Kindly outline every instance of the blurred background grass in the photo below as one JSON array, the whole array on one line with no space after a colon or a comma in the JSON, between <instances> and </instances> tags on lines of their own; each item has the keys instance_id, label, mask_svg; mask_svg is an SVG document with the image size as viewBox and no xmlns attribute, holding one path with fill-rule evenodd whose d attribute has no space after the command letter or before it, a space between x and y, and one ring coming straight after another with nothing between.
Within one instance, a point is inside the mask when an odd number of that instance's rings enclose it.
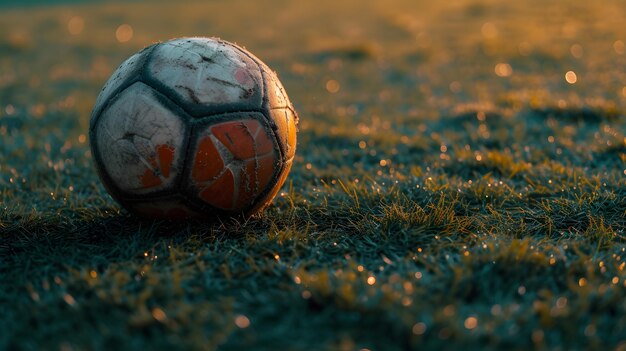
<instances>
[{"instance_id":1,"label":"blurred background grass","mask_svg":"<svg viewBox=\"0 0 626 351\"><path fill-rule=\"evenodd\" d=\"M626 100L624 2L463 0L440 2L397 0L384 2L355 0L304 2L277 0L258 2L235 0L168 2L0 2L0 282L0 348L51 349L148 348L237 349L253 347L300 349L436 349L624 348L626 316L623 254L626 219ZM104 191L94 171L86 137L90 110L105 80L127 56L156 41L195 35L219 37L243 45L277 71L301 117L297 157L288 183L274 205L264 214L245 223L178 223L141 221L126 214Z\"/></svg>"}]
</instances>

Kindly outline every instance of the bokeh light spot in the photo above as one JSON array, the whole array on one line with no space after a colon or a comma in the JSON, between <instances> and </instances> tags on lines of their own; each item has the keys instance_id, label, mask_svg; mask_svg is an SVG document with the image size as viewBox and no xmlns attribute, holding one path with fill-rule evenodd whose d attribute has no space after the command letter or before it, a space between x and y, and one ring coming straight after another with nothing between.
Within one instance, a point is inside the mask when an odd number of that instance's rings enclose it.
<instances>
[{"instance_id":1,"label":"bokeh light spot","mask_svg":"<svg viewBox=\"0 0 626 351\"><path fill-rule=\"evenodd\" d=\"M424 334L427 328L426 324L422 322L420 322L413 325L412 330L413 334L417 335L421 335Z\"/></svg>"},{"instance_id":2,"label":"bokeh light spot","mask_svg":"<svg viewBox=\"0 0 626 351\"><path fill-rule=\"evenodd\" d=\"M624 52L626 51L626 47L625 43L621 40L618 40L613 43L613 48L616 53L620 55L625 53Z\"/></svg>"},{"instance_id":3,"label":"bokeh light spot","mask_svg":"<svg viewBox=\"0 0 626 351\"><path fill-rule=\"evenodd\" d=\"M584 51L582 46L578 44L575 44L570 47L570 52L573 57L577 58L581 58L583 55Z\"/></svg>"},{"instance_id":4,"label":"bokeh light spot","mask_svg":"<svg viewBox=\"0 0 626 351\"><path fill-rule=\"evenodd\" d=\"M115 33L117 41L121 43L122 43L130 41L132 39L134 32L132 27L128 24L121 24L117 29Z\"/></svg>"},{"instance_id":5,"label":"bokeh light spot","mask_svg":"<svg viewBox=\"0 0 626 351\"><path fill-rule=\"evenodd\" d=\"M491 22L487 22L482 25L481 30L482 33L484 37L489 39L494 38L498 35L498 30L496 26L492 23Z\"/></svg>"},{"instance_id":6,"label":"bokeh light spot","mask_svg":"<svg viewBox=\"0 0 626 351\"><path fill-rule=\"evenodd\" d=\"M235 319L235 323L239 328L244 329L250 326L250 322L249 318L244 315L238 315Z\"/></svg>"},{"instance_id":7,"label":"bokeh light spot","mask_svg":"<svg viewBox=\"0 0 626 351\"><path fill-rule=\"evenodd\" d=\"M476 317L471 316L464 320L464 325L466 329L471 329L469 330L476 328L478 321Z\"/></svg>"},{"instance_id":8,"label":"bokeh light spot","mask_svg":"<svg viewBox=\"0 0 626 351\"><path fill-rule=\"evenodd\" d=\"M570 84L575 84L577 81L577 76L575 72L573 71L567 71L565 75L565 80Z\"/></svg>"},{"instance_id":9,"label":"bokeh light spot","mask_svg":"<svg viewBox=\"0 0 626 351\"><path fill-rule=\"evenodd\" d=\"M331 93L337 93L340 89L340 85L338 81L331 79L326 82L326 90Z\"/></svg>"},{"instance_id":10,"label":"bokeh light spot","mask_svg":"<svg viewBox=\"0 0 626 351\"><path fill-rule=\"evenodd\" d=\"M82 17L78 16L74 16L68 21L67 26L68 32L72 35L79 35L84 29L84 20Z\"/></svg>"},{"instance_id":11,"label":"bokeh light spot","mask_svg":"<svg viewBox=\"0 0 626 351\"><path fill-rule=\"evenodd\" d=\"M511 75L513 71L511 66L507 63L497 63L494 70L497 76L502 77L507 77Z\"/></svg>"},{"instance_id":12,"label":"bokeh light spot","mask_svg":"<svg viewBox=\"0 0 626 351\"><path fill-rule=\"evenodd\" d=\"M154 319L160 322L164 322L167 320L167 316L164 311L160 308L157 307L152 310L152 313L151 313Z\"/></svg>"}]
</instances>

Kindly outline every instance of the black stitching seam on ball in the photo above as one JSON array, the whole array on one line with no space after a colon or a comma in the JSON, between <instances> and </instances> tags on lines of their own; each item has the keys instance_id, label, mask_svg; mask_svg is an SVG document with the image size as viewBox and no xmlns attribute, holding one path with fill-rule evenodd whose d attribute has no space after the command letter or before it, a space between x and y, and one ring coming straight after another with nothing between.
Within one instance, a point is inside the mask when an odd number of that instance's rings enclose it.
<instances>
[{"instance_id":1,"label":"black stitching seam on ball","mask_svg":"<svg viewBox=\"0 0 626 351\"><path fill-rule=\"evenodd\" d=\"M96 126L103 112L113 103L119 98L121 92L137 82L141 76L143 70L148 61L151 54L159 44L155 44L142 50L144 56L140 58L132 72L121 85L111 92L109 97L102 101L101 106L95 106L90 119L89 135L91 151L96 170L103 184L111 196L117 201L124 206L125 199L122 193L117 187L109 175L105 170L103 161L101 157L96 135Z\"/></svg>"},{"instance_id":2,"label":"black stitching seam on ball","mask_svg":"<svg viewBox=\"0 0 626 351\"><path fill-rule=\"evenodd\" d=\"M152 199L153 197L157 197L169 195L175 195L178 187L177 184L181 182L180 175L176 175L173 181L173 185L171 189L168 189L151 192L144 194L129 194L120 189L106 170L104 166L102 166L103 182L107 183L107 189L114 188L117 196L125 200L142 199ZM184 113L179 107L165 96L146 85L142 82L138 81L130 85L141 84L148 88L157 102L161 104L170 112L178 118ZM189 130L190 126L183 118L181 121L186 131ZM111 105L124 95L120 93L111 101ZM103 164L103 162L99 152L98 153L98 164ZM97 137L94 135L95 146L97 143ZM181 160L181 164L184 165L185 160ZM107 112L106 108L103 112Z\"/></svg>"},{"instance_id":3,"label":"black stitching seam on ball","mask_svg":"<svg viewBox=\"0 0 626 351\"><path fill-rule=\"evenodd\" d=\"M168 86L164 83L153 77L147 68L143 73L141 80L149 86L167 96L171 96L174 101L187 113L194 118L203 118L215 115L219 115L231 112L236 112L240 110L262 110L264 105L265 95L263 76L261 71L259 71L261 88L260 95L260 106L251 106L247 108L242 108L243 103L235 103L216 105L209 105L194 103L189 103L177 92L172 88ZM245 56L258 66L258 63L247 55ZM232 44L228 44L232 47L241 51L242 50ZM221 43L229 43L221 40L215 40ZM201 39L199 38L179 38L182 39ZM150 62L145 67L149 68ZM165 42L161 44L166 44L170 42Z\"/></svg>"},{"instance_id":4,"label":"black stitching seam on ball","mask_svg":"<svg viewBox=\"0 0 626 351\"><path fill-rule=\"evenodd\" d=\"M277 184L281 176L286 170L286 166L288 162L293 160L293 156L290 160L286 160L286 146L282 145L280 138L277 138L275 133L278 129L271 117L270 113L269 92L268 82L265 81L265 74L270 75L263 71L267 67L267 70L271 71L262 61L249 53L244 49L235 44L225 42L238 50L256 63L260 71L262 77L264 98L263 101L263 114L269 123L275 141L279 147L280 151L280 168L278 172L277 171L272 179L273 186L266 188L252 203L246 212L251 210L261 203L273 199L267 199L267 197ZM286 102L290 103L288 96L284 94ZM294 119L297 115L293 109L293 108L290 108L294 115Z\"/></svg>"}]
</instances>

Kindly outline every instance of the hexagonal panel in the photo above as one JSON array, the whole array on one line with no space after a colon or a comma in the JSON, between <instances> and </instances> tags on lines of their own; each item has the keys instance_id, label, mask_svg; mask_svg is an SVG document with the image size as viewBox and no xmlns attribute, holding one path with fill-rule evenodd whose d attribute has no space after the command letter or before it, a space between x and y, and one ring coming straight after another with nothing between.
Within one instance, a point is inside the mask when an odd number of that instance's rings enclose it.
<instances>
[{"instance_id":1,"label":"hexagonal panel","mask_svg":"<svg viewBox=\"0 0 626 351\"><path fill-rule=\"evenodd\" d=\"M262 76L257 64L235 47L228 43L208 38L183 38L164 43L158 46L150 60L148 70L150 77L158 82L156 86L160 85L175 92L178 102L189 109L189 106L205 105L218 112L222 108L226 110L260 108L262 103Z\"/></svg>"},{"instance_id":2,"label":"hexagonal panel","mask_svg":"<svg viewBox=\"0 0 626 351\"><path fill-rule=\"evenodd\" d=\"M193 188L192 192L202 201L222 210L238 211L247 208L269 185L279 168L280 162L278 155L276 142L268 126L264 124L262 113L252 113L234 117L230 120L195 128L190 158L191 171L190 182Z\"/></svg>"},{"instance_id":3,"label":"hexagonal panel","mask_svg":"<svg viewBox=\"0 0 626 351\"><path fill-rule=\"evenodd\" d=\"M113 186L124 194L145 194L165 190L172 187L176 177L180 172L184 155L183 145L186 135L185 126L181 118L159 103L154 90L142 83L137 82L120 93L117 99L103 111L95 127L96 152L101 159L102 166L113 182Z\"/></svg>"}]
</instances>

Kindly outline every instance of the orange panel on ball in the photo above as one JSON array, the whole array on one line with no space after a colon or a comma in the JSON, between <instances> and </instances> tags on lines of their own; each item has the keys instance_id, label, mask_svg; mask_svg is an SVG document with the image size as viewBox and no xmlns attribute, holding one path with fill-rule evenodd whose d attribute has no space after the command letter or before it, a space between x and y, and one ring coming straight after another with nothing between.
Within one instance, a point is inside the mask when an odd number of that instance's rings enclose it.
<instances>
[{"instance_id":1,"label":"orange panel on ball","mask_svg":"<svg viewBox=\"0 0 626 351\"><path fill-rule=\"evenodd\" d=\"M255 207L250 210L247 214L250 215L254 214L262 210L270 204L274 198L278 193L282 187L282 186L286 180L290 170L293 161L289 161L284 165L284 169L280 176L277 182L267 195L265 196L263 200L258 203Z\"/></svg>"},{"instance_id":2,"label":"orange panel on ball","mask_svg":"<svg viewBox=\"0 0 626 351\"><path fill-rule=\"evenodd\" d=\"M142 184L144 188L150 188L158 186L162 184L161 176L168 178L170 174L171 168L174 158L174 149L170 146L166 144L156 146L156 153L149 157L147 161L152 166L146 170L140 178Z\"/></svg>"},{"instance_id":3,"label":"orange panel on ball","mask_svg":"<svg viewBox=\"0 0 626 351\"><path fill-rule=\"evenodd\" d=\"M159 164L161 169L161 171L164 177L169 177L171 168L173 162L174 156L174 149L168 145L161 145L157 147L157 152L159 160Z\"/></svg>"},{"instance_id":4,"label":"orange panel on ball","mask_svg":"<svg viewBox=\"0 0 626 351\"><path fill-rule=\"evenodd\" d=\"M212 132L225 147L232 153L235 158L242 160L248 159L253 157L258 153L262 153L262 150L267 150L272 148L271 142L264 131L259 131L259 128L262 128L259 122L255 120L250 119L248 120L241 120L223 123L216 125L211 128Z\"/></svg>"},{"instance_id":5,"label":"orange panel on ball","mask_svg":"<svg viewBox=\"0 0 626 351\"><path fill-rule=\"evenodd\" d=\"M293 111L287 108L272 109L270 113L272 119L278 128L277 135L283 148L285 158L290 159L295 155L296 145L296 134L297 130L296 121L297 118L293 112Z\"/></svg>"},{"instance_id":6,"label":"orange panel on ball","mask_svg":"<svg viewBox=\"0 0 626 351\"><path fill-rule=\"evenodd\" d=\"M228 168L224 174L209 186L200 192L200 198L206 202L216 207L223 209L228 210L233 208L233 197L235 186L234 176Z\"/></svg>"},{"instance_id":7,"label":"orange panel on ball","mask_svg":"<svg viewBox=\"0 0 626 351\"><path fill-rule=\"evenodd\" d=\"M242 208L249 204L253 197L257 195L258 189L257 183L256 162L255 160L250 160L246 162L244 167L242 167L241 172L239 184L239 193L234 208Z\"/></svg>"},{"instance_id":8,"label":"orange panel on ball","mask_svg":"<svg viewBox=\"0 0 626 351\"><path fill-rule=\"evenodd\" d=\"M192 170L192 178L198 182L209 181L218 175L222 170L224 166L223 161L210 137L211 136L205 136L199 143L196 153Z\"/></svg>"},{"instance_id":9,"label":"orange panel on ball","mask_svg":"<svg viewBox=\"0 0 626 351\"><path fill-rule=\"evenodd\" d=\"M259 167L257 175L257 180L259 184L259 189L264 189L269 183L272 178L275 171L275 156L276 155L272 154L258 159Z\"/></svg>"},{"instance_id":10,"label":"orange panel on ball","mask_svg":"<svg viewBox=\"0 0 626 351\"><path fill-rule=\"evenodd\" d=\"M236 158L242 160L254 157L255 153L254 148L254 141L248 125L252 121L235 121L231 122L223 123L212 127L211 130L213 133L232 154Z\"/></svg>"},{"instance_id":11,"label":"orange panel on ball","mask_svg":"<svg viewBox=\"0 0 626 351\"><path fill-rule=\"evenodd\" d=\"M274 147L274 144L267 134L267 132L259 124L259 130L257 130L255 140L257 152L257 156L264 155L268 153L273 151Z\"/></svg>"},{"instance_id":12,"label":"orange panel on ball","mask_svg":"<svg viewBox=\"0 0 626 351\"><path fill-rule=\"evenodd\" d=\"M161 180L155 172L151 169L147 169L141 177L141 182L144 188L150 188L158 186L162 184Z\"/></svg>"}]
</instances>

